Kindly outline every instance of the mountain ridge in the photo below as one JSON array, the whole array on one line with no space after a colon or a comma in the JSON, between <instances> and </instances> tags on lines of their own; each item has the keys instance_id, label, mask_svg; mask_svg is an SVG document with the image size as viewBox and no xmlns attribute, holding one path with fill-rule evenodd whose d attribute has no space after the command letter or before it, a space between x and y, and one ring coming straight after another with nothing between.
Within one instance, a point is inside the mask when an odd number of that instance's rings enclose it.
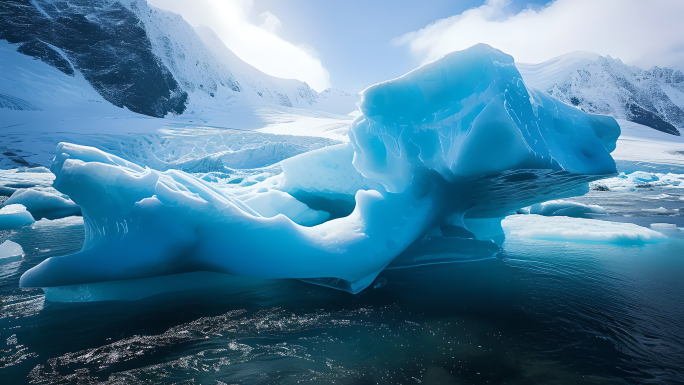
<instances>
[{"instance_id":1,"label":"mountain ridge","mask_svg":"<svg viewBox=\"0 0 684 385\"><path fill-rule=\"evenodd\" d=\"M0 38L14 44L18 44L17 51L40 60L71 76L78 70L103 98L117 107L124 107L141 114L158 117L220 110L222 106L237 103L274 105L344 114L354 111L358 96L342 92L334 93L318 93L303 82L291 79L279 79L265 74L241 60L219 41L211 49L197 31L215 36L206 26L195 30L179 15L153 7L142 0L8 0L0 3ZM232 55L231 61L221 60Z\"/></svg>"},{"instance_id":2,"label":"mountain ridge","mask_svg":"<svg viewBox=\"0 0 684 385\"><path fill-rule=\"evenodd\" d=\"M542 91L567 104L572 105L586 112L606 115L644 125L678 137L684 129L684 72L655 66L648 70L624 64L621 60L588 52L577 51L537 64L515 63L519 70L526 84Z\"/></svg>"}]
</instances>

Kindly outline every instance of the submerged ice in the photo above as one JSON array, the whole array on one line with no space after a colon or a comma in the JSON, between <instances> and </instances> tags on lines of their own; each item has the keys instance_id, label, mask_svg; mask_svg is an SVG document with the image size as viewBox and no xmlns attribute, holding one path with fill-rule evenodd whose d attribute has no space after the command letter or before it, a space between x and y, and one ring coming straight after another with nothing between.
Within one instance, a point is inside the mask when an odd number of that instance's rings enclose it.
<instances>
[{"instance_id":1,"label":"submerged ice","mask_svg":"<svg viewBox=\"0 0 684 385\"><path fill-rule=\"evenodd\" d=\"M617 172L611 154L621 130L611 117L591 115L557 101L525 85L510 56L483 44L446 56L398 78L366 89L359 107L362 114L350 125L350 143L305 153L281 162L283 173L233 194L178 170L158 171L148 169L94 148L61 143L51 170L55 175L54 188L70 197L81 209L87 235L81 252L47 260L23 274L20 284L25 287L57 287L203 271L258 278L299 278L356 293L372 283L377 274L410 246L428 243L446 229L457 238L488 241L502 235L501 219L514 210L540 202L571 196L587 191L589 182Z\"/></svg>"}]
</instances>

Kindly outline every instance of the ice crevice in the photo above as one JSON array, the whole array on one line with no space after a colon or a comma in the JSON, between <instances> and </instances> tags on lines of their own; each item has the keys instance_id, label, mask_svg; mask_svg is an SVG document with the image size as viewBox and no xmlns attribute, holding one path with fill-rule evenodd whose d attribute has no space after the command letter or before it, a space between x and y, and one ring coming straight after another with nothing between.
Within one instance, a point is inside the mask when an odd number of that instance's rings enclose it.
<instances>
[{"instance_id":1,"label":"ice crevice","mask_svg":"<svg viewBox=\"0 0 684 385\"><path fill-rule=\"evenodd\" d=\"M621 130L611 117L586 114L525 86L511 56L485 45L478 45L464 51L455 52L393 80L366 88L359 106L361 113L349 129L350 143L315 150L281 161L282 174L264 198L246 198L213 187L210 183L178 170L155 171L90 147L61 143L51 170L56 176L53 187L80 205L87 234L82 252L48 259L21 276L21 287L58 287L204 271L256 278L297 278L357 293L372 283L376 275L402 254L404 266L420 251L418 246L446 232L466 241L442 241L470 248L476 240L490 241L502 235L501 218L522 207L587 192L589 182L617 173L611 154ZM353 202L352 212L331 216L336 201L348 205ZM308 200L327 203L327 209L300 206Z\"/></svg>"}]
</instances>

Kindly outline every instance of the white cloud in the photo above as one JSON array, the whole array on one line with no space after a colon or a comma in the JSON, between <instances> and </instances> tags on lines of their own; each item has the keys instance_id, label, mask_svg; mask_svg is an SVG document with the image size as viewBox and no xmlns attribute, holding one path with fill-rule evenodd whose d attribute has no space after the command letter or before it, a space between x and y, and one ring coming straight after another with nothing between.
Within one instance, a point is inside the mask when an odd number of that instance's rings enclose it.
<instances>
[{"instance_id":1,"label":"white cloud","mask_svg":"<svg viewBox=\"0 0 684 385\"><path fill-rule=\"evenodd\" d=\"M282 25L279 19L274 15L268 11L266 11L259 16L263 21L259 27L269 32L274 33L279 29Z\"/></svg>"},{"instance_id":2,"label":"white cloud","mask_svg":"<svg viewBox=\"0 0 684 385\"><path fill-rule=\"evenodd\" d=\"M624 62L632 62L646 68L654 65L665 66L681 66L684 62L684 36L682 24L684 17L684 0L557 0L541 8L529 8L516 14L506 13L509 0L488 0L484 5L466 11L461 14L437 21L420 30L403 35L392 42L398 45L407 44L411 52L429 63L447 53L467 48L478 43L486 43L514 56L517 62L538 63L569 52L581 50L619 58Z\"/></svg>"},{"instance_id":3,"label":"white cloud","mask_svg":"<svg viewBox=\"0 0 684 385\"><path fill-rule=\"evenodd\" d=\"M265 73L276 77L297 79L306 82L318 92L330 87L330 75L319 59L315 50L307 46L298 46L282 39L276 33L281 25L280 20L268 11L260 15L261 25L256 25L249 21L254 0L147 0L150 5L179 14L193 26L206 25L214 31L229 49L242 59Z\"/></svg>"}]
</instances>

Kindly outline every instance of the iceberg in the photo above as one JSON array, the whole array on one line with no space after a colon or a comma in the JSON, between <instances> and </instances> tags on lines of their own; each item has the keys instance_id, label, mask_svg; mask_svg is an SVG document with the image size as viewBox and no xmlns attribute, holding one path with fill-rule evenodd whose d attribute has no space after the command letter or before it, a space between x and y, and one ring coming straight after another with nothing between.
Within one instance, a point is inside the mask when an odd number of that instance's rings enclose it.
<instances>
[{"instance_id":1,"label":"iceberg","mask_svg":"<svg viewBox=\"0 0 684 385\"><path fill-rule=\"evenodd\" d=\"M534 204L527 210L526 214L533 214L545 216L562 216L583 218L588 217L588 214L606 215L605 209L597 205L588 205L576 202L565 200L554 200L546 202Z\"/></svg>"},{"instance_id":2,"label":"iceberg","mask_svg":"<svg viewBox=\"0 0 684 385\"><path fill-rule=\"evenodd\" d=\"M507 217L502 221L502 225L505 230L506 234L529 239L588 243L606 243L622 245L640 245L665 241L668 237L659 232L644 227L629 223L620 223L591 219L563 217L564 216L549 217L532 214L530 215L515 215Z\"/></svg>"},{"instance_id":3,"label":"iceberg","mask_svg":"<svg viewBox=\"0 0 684 385\"><path fill-rule=\"evenodd\" d=\"M80 216L70 216L72 217L67 217L53 220L43 219L35 222L31 227L35 229L54 227L62 227L60 228L75 226L83 226L83 218Z\"/></svg>"},{"instance_id":4,"label":"iceberg","mask_svg":"<svg viewBox=\"0 0 684 385\"><path fill-rule=\"evenodd\" d=\"M5 206L0 209L0 230L10 230L19 228L35 223L34 219L22 204L11 204Z\"/></svg>"},{"instance_id":5,"label":"iceberg","mask_svg":"<svg viewBox=\"0 0 684 385\"><path fill-rule=\"evenodd\" d=\"M91 147L60 142L51 170L56 176L53 187L81 206L86 233L83 249L76 254L48 259L26 272L20 279L20 286L51 288L199 272L221 273L251 278L295 278L356 293L370 285L380 271L416 242L430 242L430 234L444 227L450 235L488 241L502 235L501 219L519 208L588 191L588 183L617 173L611 154L620 133L619 125L610 117L586 114L525 86L511 56L485 45L477 45L467 50L455 52L393 80L370 87L363 92L359 107L361 114L349 127L349 143L301 154L281 162L282 176L249 186L256 194L233 195L229 190L212 187L212 183L177 170L155 171ZM441 240L442 244L431 252L439 253L449 245L470 245L470 241Z\"/></svg>"},{"instance_id":6,"label":"iceberg","mask_svg":"<svg viewBox=\"0 0 684 385\"><path fill-rule=\"evenodd\" d=\"M5 204L21 204L29 211L34 219L40 219L45 218L50 220L81 215L80 207L70 200L46 192L30 189L19 189L12 194Z\"/></svg>"},{"instance_id":7,"label":"iceberg","mask_svg":"<svg viewBox=\"0 0 684 385\"><path fill-rule=\"evenodd\" d=\"M640 188L652 188L656 187L679 188L684 188L684 174L666 173L668 174L658 173L650 173L639 171L627 174L622 173L618 176L595 182L591 188L599 190L608 190L622 192L635 191Z\"/></svg>"},{"instance_id":8,"label":"iceberg","mask_svg":"<svg viewBox=\"0 0 684 385\"><path fill-rule=\"evenodd\" d=\"M20 257L24 255L24 252L21 246L17 243L10 240L5 240L0 246L0 260L5 259L16 257Z\"/></svg>"}]
</instances>

